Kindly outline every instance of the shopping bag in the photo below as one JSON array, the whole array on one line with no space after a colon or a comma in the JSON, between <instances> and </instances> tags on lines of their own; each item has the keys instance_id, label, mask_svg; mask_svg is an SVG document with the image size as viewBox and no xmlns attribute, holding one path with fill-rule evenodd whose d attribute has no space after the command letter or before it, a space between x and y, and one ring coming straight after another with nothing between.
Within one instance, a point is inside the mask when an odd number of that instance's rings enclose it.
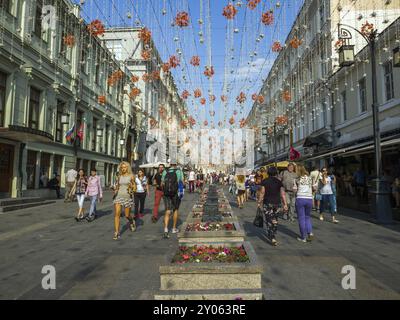
<instances>
[{"instance_id":1,"label":"shopping bag","mask_svg":"<svg viewBox=\"0 0 400 320\"><path fill-rule=\"evenodd\" d=\"M257 208L257 211L256 216L253 222L253 223L256 227L261 228L263 227L263 212L261 208Z\"/></svg>"}]
</instances>

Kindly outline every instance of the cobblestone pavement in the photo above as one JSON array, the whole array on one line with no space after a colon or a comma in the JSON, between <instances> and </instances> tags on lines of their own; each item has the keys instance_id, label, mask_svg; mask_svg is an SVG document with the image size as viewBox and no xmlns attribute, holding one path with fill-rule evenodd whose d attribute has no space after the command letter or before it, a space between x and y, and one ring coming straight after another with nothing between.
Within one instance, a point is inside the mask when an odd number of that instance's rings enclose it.
<instances>
[{"instance_id":1,"label":"cobblestone pavement","mask_svg":"<svg viewBox=\"0 0 400 320\"><path fill-rule=\"evenodd\" d=\"M172 235L169 240L162 239L162 221L151 223L151 211L154 195L150 195L146 201L145 216L136 233L131 233L123 223L122 239L113 242L113 218L111 194L107 192L104 201L98 207L99 218L92 223L82 222L78 223L74 220L77 204L58 201L56 204L0 214L0 299L151 299L160 286L158 266L167 262L165 257L178 247L176 236ZM279 247L272 247L268 244L262 231L252 225L256 206L254 201L247 202L244 210L239 210L232 200L232 205L246 232L247 240L251 242L264 268L263 285L266 299L400 299L400 228L398 224L387 227L375 225L366 220L366 215L346 210L339 210L339 225L313 219L315 239L313 243L301 243L296 240L298 233L298 224L280 220L278 231ZM41 285L42 277L41 270L44 265L53 265L56 269L57 290L43 290ZM344 265L353 265L356 269L356 290L344 290L341 286L342 277L341 270ZM198 195L186 193L181 207L183 222ZM89 209L89 201L84 204Z\"/></svg>"}]
</instances>

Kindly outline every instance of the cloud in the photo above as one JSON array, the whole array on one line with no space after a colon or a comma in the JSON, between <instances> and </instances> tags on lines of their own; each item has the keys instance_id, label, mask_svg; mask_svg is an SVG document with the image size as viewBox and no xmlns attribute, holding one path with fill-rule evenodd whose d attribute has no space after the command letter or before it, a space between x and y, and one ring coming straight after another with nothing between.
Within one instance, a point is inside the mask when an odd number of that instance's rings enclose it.
<instances>
[{"instance_id":1,"label":"cloud","mask_svg":"<svg viewBox=\"0 0 400 320\"><path fill-rule=\"evenodd\" d=\"M266 71L272 67L274 60L272 59L258 58L258 59L252 62L243 64L232 74L231 73L231 77L237 80L242 80L248 77L250 79L254 78L255 77L259 74L261 69L262 69L261 74L262 77Z\"/></svg>"}]
</instances>

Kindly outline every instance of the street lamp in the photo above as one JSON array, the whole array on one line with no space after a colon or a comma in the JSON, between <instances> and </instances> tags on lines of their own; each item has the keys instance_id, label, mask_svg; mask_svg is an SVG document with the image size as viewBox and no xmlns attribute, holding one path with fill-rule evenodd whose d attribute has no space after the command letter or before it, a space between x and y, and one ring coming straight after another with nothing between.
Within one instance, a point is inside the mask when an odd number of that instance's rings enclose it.
<instances>
[{"instance_id":1,"label":"street lamp","mask_svg":"<svg viewBox=\"0 0 400 320\"><path fill-rule=\"evenodd\" d=\"M348 42L352 37L351 33L345 28L350 28L362 36L368 44L370 52L372 75L372 96L373 100L372 104L373 120L375 167L377 178L371 181L374 186L370 192L375 196L375 201L371 208L375 210L377 222L383 224L392 222L392 211L390 197L391 192L389 183L382 176L382 158L380 131L379 118L379 110L377 90L376 57L376 49L377 29L373 29L368 33L363 33L349 25L338 23L338 35L339 41L343 41L344 48L341 55L339 49L339 63L341 67L354 63L354 52ZM350 60L353 55L353 61Z\"/></svg>"},{"instance_id":2,"label":"street lamp","mask_svg":"<svg viewBox=\"0 0 400 320\"><path fill-rule=\"evenodd\" d=\"M119 144L120 142L121 150L121 163L123 159L123 151L122 146L125 145L125 139L121 138L123 139L120 139Z\"/></svg>"},{"instance_id":3,"label":"street lamp","mask_svg":"<svg viewBox=\"0 0 400 320\"><path fill-rule=\"evenodd\" d=\"M339 48L338 52L339 54L339 59L340 67L351 66L354 62L354 45L343 45Z\"/></svg>"}]
</instances>

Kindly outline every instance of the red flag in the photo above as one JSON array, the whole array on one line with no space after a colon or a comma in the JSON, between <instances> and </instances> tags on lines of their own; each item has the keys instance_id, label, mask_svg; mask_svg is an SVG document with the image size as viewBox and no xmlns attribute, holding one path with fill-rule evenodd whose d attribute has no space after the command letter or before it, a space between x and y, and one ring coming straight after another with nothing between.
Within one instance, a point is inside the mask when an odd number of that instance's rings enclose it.
<instances>
[{"instance_id":1,"label":"red flag","mask_svg":"<svg viewBox=\"0 0 400 320\"><path fill-rule=\"evenodd\" d=\"M82 122L79 129L78 128L77 136L77 138L78 136L81 141L83 140L84 130L84 126Z\"/></svg>"},{"instance_id":2,"label":"red flag","mask_svg":"<svg viewBox=\"0 0 400 320\"><path fill-rule=\"evenodd\" d=\"M301 156L301 155L297 150L292 147L290 147L290 160L293 161L294 161L300 158Z\"/></svg>"}]
</instances>

